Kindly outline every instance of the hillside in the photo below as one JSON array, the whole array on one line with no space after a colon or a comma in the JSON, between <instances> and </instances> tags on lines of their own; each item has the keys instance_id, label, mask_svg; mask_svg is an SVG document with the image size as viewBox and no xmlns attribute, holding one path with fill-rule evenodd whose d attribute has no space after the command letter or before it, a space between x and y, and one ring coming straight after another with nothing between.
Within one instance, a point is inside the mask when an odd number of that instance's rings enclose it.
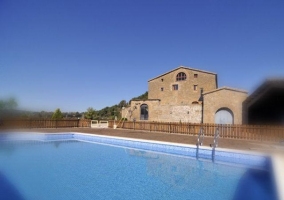
<instances>
[{"instance_id":1,"label":"hillside","mask_svg":"<svg viewBox=\"0 0 284 200\"><path fill-rule=\"evenodd\" d=\"M133 98L127 103L126 99L121 101L117 104L109 107L110 106L108 106L100 110L96 110L92 108L91 107L86 110L88 111L84 113L84 117L87 119L100 120L107 120L114 119L116 115L119 120L121 117L121 108L126 106L129 105L130 101L133 100L147 100L148 98L148 92L145 92L145 93L139 96Z\"/></svg>"}]
</instances>

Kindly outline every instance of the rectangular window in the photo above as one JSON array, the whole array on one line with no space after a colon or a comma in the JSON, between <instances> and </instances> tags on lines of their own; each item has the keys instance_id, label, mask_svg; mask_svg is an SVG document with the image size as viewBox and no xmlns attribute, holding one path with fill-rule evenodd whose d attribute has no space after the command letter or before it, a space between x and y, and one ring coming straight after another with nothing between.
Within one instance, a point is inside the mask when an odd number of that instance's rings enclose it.
<instances>
[{"instance_id":1,"label":"rectangular window","mask_svg":"<svg viewBox=\"0 0 284 200\"><path fill-rule=\"evenodd\" d=\"M161 87L161 91L165 90L163 89L165 88Z\"/></svg>"},{"instance_id":2,"label":"rectangular window","mask_svg":"<svg viewBox=\"0 0 284 200\"><path fill-rule=\"evenodd\" d=\"M194 85L194 91L197 91L197 85Z\"/></svg>"},{"instance_id":3,"label":"rectangular window","mask_svg":"<svg viewBox=\"0 0 284 200\"><path fill-rule=\"evenodd\" d=\"M175 84L173 85L172 86L173 91L174 90L178 90L178 86L179 85Z\"/></svg>"},{"instance_id":4,"label":"rectangular window","mask_svg":"<svg viewBox=\"0 0 284 200\"><path fill-rule=\"evenodd\" d=\"M198 78L198 74L194 74L194 78Z\"/></svg>"}]
</instances>

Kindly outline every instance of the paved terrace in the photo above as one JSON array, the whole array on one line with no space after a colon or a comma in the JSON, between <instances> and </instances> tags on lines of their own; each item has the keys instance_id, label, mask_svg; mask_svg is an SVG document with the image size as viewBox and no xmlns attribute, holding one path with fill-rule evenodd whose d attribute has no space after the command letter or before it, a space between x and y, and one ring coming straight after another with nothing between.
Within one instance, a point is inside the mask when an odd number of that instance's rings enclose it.
<instances>
[{"instance_id":1,"label":"paved terrace","mask_svg":"<svg viewBox=\"0 0 284 200\"><path fill-rule=\"evenodd\" d=\"M184 134L168 133L154 132L135 130L119 129L115 129L107 128L109 129L75 128L44 128L40 129L24 129L20 131L32 132L55 133L74 132L87 133L101 135L110 136L123 137L148 140L169 142L187 144L196 145L197 141L197 136L185 135ZM269 152L277 150L278 151L284 152L284 145L280 145L276 143L268 143L253 141L244 140L236 139L228 139L220 138L218 147L223 148L241 150L266 151L270 151ZM214 137L205 137L203 146L209 146L213 141Z\"/></svg>"}]
</instances>

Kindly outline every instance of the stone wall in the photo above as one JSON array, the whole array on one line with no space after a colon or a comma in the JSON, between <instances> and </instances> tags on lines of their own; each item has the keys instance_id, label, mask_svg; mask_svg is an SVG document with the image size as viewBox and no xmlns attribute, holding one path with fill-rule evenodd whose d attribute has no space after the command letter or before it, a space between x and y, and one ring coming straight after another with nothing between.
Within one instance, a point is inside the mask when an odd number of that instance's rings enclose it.
<instances>
[{"instance_id":1,"label":"stone wall","mask_svg":"<svg viewBox=\"0 0 284 200\"><path fill-rule=\"evenodd\" d=\"M159 113L156 108L159 107L160 103L160 101L158 100L148 100L144 101L142 100L140 101L136 100L132 100L130 106L122 110L122 117L126 117L129 120L134 120L132 119L139 120L140 120L140 109L141 105L146 104L148 105L149 115L149 119L147 120L154 120L152 119L156 117L155 116L159 115Z\"/></svg>"},{"instance_id":2,"label":"stone wall","mask_svg":"<svg viewBox=\"0 0 284 200\"><path fill-rule=\"evenodd\" d=\"M213 90L217 88L217 76L215 73L207 72L200 70L192 69L184 67L180 67L176 69L157 77L153 79L148 81L148 99L161 99L160 105L177 105L182 106L186 105L188 106L193 103L191 102L200 101L201 93L200 89L203 88L204 92ZM187 76L186 80L180 81L176 81L176 77L179 72L184 72ZM173 90L173 85L178 84L178 90ZM196 85L196 90L194 90L194 85Z\"/></svg>"},{"instance_id":3,"label":"stone wall","mask_svg":"<svg viewBox=\"0 0 284 200\"><path fill-rule=\"evenodd\" d=\"M243 101L247 98L247 93L246 91L230 88L224 87L211 92L205 93L204 92L203 122L206 123L215 123L215 113L221 108L226 108L230 109L233 113L234 119L234 124L242 124L243 115L242 111L243 111L242 105Z\"/></svg>"},{"instance_id":4,"label":"stone wall","mask_svg":"<svg viewBox=\"0 0 284 200\"><path fill-rule=\"evenodd\" d=\"M194 105L195 104L191 105L160 105L160 106L156 108L156 112L160 114L152 116L153 120L154 121L173 122L182 122L197 123L201 123L202 111L202 107L200 104Z\"/></svg>"},{"instance_id":5,"label":"stone wall","mask_svg":"<svg viewBox=\"0 0 284 200\"><path fill-rule=\"evenodd\" d=\"M201 104L181 105L161 105L159 100L148 100L146 101L132 101L130 107L126 108L122 111L122 117L127 116L126 118L129 120L137 119L135 120L139 121L140 119L140 109L141 105L146 104L148 105L148 109L149 117L148 121L153 121L174 122L184 122L197 123L201 123L202 112L202 108Z\"/></svg>"}]
</instances>

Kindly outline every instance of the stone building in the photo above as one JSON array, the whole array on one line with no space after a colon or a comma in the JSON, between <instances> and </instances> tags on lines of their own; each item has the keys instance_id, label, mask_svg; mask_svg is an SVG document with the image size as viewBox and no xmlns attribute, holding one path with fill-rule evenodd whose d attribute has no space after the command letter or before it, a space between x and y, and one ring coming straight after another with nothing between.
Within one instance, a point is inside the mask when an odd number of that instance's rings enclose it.
<instances>
[{"instance_id":1,"label":"stone building","mask_svg":"<svg viewBox=\"0 0 284 200\"><path fill-rule=\"evenodd\" d=\"M243 122L242 104L247 97L247 92L243 90L236 89L227 87L223 87L203 93L203 113L204 113L203 117L203 121L206 123L232 124L242 124Z\"/></svg>"},{"instance_id":2,"label":"stone building","mask_svg":"<svg viewBox=\"0 0 284 200\"><path fill-rule=\"evenodd\" d=\"M129 107L122 109L122 116L127 118L129 120L145 120L152 121L175 122L206 123L240 124L242 123L242 103L247 97L247 92L242 90L226 87L218 88L217 74L212 72L180 66L180 67L153 78L148 81L148 100L143 101L139 100L132 100Z\"/></svg>"}]
</instances>

